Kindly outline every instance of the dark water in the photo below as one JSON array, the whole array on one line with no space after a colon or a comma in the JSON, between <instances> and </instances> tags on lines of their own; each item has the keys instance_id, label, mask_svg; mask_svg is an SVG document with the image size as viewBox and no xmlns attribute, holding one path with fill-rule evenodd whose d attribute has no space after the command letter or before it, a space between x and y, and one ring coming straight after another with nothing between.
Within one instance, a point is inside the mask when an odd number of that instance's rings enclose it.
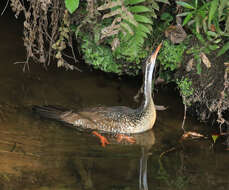
<instances>
[{"instance_id":1,"label":"dark water","mask_svg":"<svg viewBox=\"0 0 229 190\"><path fill-rule=\"evenodd\" d=\"M229 189L228 164L228 153L213 145L211 138L181 141L182 130L180 129L183 117L183 108L180 99L174 93L167 89L159 89L154 93L156 103L168 106L167 111L158 111L158 117L153 131L136 135L136 144L118 144L114 139L110 139L110 144L105 148L101 147L98 139L87 132L80 132L51 121L43 120L33 114L31 110L32 105L52 104L74 109L87 106L104 105L109 106L116 105L137 106L132 97L137 93L140 86L139 79L129 79L123 78L119 79L97 72L93 72L85 70L81 73L76 71L72 72L51 68L47 72L39 65L31 65L30 72L22 73L22 65L13 63L17 61L23 61L25 54L23 45L21 25L7 12L0 20L0 56L1 60L0 67L0 190L79 190L83 189L114 190L143 190L192 189L225 190ZM189 117L186 122L185 128L204 134L208 138L208 128Z\"/></svg>"}]
</instances>

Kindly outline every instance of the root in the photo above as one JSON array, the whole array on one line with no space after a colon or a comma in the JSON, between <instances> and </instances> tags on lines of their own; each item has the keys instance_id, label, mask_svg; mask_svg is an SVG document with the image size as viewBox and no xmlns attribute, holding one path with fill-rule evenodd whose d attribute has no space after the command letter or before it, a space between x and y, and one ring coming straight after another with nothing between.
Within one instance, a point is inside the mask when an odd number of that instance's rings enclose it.
<instances>
[{"instance_id":1,"label":"root","mask_svg":"<svg viewBox=\"0 0 229 190\"><path fill-rule=\"evenodd\" d=\"M75 69L80 70L75 66L73 66L65 60L69 57L65 57L64 50L69 46L72 50L72 56L75 63L78 63L72 46L72 40L69 28L71 21L65 8L64 1L58 0L38 0L34 1L18 0L9 0L11 8L15 13L16 19L20 14L24 14L25 19L24 23L24 27L23 38L27 56L25 62L16 62L24 64L23 71L29 68L29 64L31 61L41 63L45 68L50 65L54 56L58 61L58 66L62 66L68 69ZM63 34L60 28L64 27L68 28L68 31ZM53 48L53 45L58 43L57 48ZM61 55L59 57L56 55ZM68 23L66 26L66 22ZM65 37L62 36L65 35Z\"/></svg>"}]
</instances>

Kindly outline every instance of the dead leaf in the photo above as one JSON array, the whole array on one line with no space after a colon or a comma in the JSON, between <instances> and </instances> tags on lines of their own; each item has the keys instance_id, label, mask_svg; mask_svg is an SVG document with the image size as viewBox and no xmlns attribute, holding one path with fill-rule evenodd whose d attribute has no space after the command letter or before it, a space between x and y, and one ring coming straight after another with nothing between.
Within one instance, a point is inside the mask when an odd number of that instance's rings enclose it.
<instances>
[{"instance_id":1,"label":"dead leaf","mask_svg":"<svg viewBox=\"0 0 229 190\"><path fill-rule=\"evenodd\" d=\"M225 62L224 65L227 67L229 67L229 62Z\"/></svg>"},{"instance_id":2,"label":"dead leaf","mask_svg":"<svg viewBox=\"0 0 229 190\"><path fill-rule=\"evenodd\" d=\"M210 68L211 67L211 63L206 55L202 52L200 54L201 59L207 68Z\"/></svg>"},{"instance_id":3,"label":"dead leaf","mask_svg":"<svg viewBox=\"0 0 229 190\"><path fill-rule=\"evenodd\" d=\"M159 111L163 111L167 109L168 108L162 105L155 105L155 109Z\"/></svg>"},{"instance_id":4,"label":"dead leaf","mask_svg":"<svg viewBox=\"0 0 229 190\"><path fill-rule=\"evenodd\" d=\"M111 44L112 48L112 52L113 51L120 45L120 42L118 38L114 38Z\"/></svg>"},{"instance_id":5,"label":"dead leaf","mask_svg":"<svg viewBox=\"0 0 229 190\"><path fill-rule=\"evenodd\" d=\"M181 139L184 140L190 137L191 138L202 138L205 136L201 134L196 132L188 131L189 132L185 132L182 136Z\"/></svg>"},{"instance_id":6,"label":"dead leaf","mask_svg":"<svg viewBox=\"0 0 229 190\"><path fill-rule=\"evenodd\" d=\"M212 32L216 32L216 28L212 23L210 28Z\"/></svg>"},{"instance_id":7,"label":"dead leaf","mask_svg":"<svg viewBox=\"0 0 229 190\"><path fill-rule=\"evenodd\" d=\"M155 84L160 84L165 82L166 81L162 78L158 77L155 81Z\"/></svg>"},{"instance_id":8,"label":"dead leaf","mask_svg":"<svg viewBox=\"0 0 229 190\"><path fill-rule=\"evenodd\" d=\"M193 66L194 58L193 58L189 60L186 67L186 71L189 72L191 71Z\"/></svg>"},{"instance_id":9,"label":"dead leaf","mask_svg":"<svg viewBox=\"0 0 229 190\"><path fill-rule=\"evenodd\" d=\"M119 1L111 1L102 5L103 6L98 7L97 10L102 11L108 9L110 9L114 7L121 6L122 5L122 1L118 0Z\"/></svg>"},{"instance_id":10,"label":"dead leaf","mask_svg":"<svg viewBox=\"0 0 229 190\"><path fill-rule=\"evenodd\" d=\"M180 24L176 24L178 25L172 25L168 27L165 31L165 36L170 39L173 44L177 44L181 43L185 39L187 35L185 31Z\"/></svg>"}]
</instances>

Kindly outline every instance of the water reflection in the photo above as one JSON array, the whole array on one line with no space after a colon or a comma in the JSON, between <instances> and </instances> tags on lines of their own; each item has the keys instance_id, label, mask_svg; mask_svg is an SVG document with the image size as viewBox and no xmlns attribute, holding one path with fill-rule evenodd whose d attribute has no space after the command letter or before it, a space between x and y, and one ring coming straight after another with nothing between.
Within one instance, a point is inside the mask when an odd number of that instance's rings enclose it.
<instances>
[{"instance_id":1,"label":"water reflection","mask_svg":"<svg viewBox=\"0 0 229 190\"><path fill-rule=\"evenodd\" d=\"M106 136L111 144L102 152L106 154L112 154L116 155L119 154L118 159L122 159L122 157L128 157L129 161L127 165L128 169L125 172L125 178L122 178L132 183L136 183L135 179L135 172L138 167L139 183L139 190L148 190L147 177L147 160L150 155L150 151L152 147L155 143L155 139L154 132L151 130L144 133L132 135L136 140L136 144L131 144L128 142L122 142L122 145L119 144L114 136ZM72 165L73 165L76 171L75 171L79 176L83 189L89 190L96 189L102 188L97 188L93 180L93 168L96 164L101 165L97 163L96 157L93 159L84 159L79 157L75 157L72 161ZM135 151L141 149L133 158L122 153L120 154L123 148L126 152L133 150L133 145L135 150ZM132 188L136 189L136 187L120 184L116 184L111 187L114 189L127 189ZM122 165L120 161L120 166L116 165L112 170L119 169L123 173ZM140 158L139 160L139 164L136 165L136 155L138 158L138 154ZM110 159L105 157L106 161ZM97 170L101 170L98 167ZM117 150L117 145L119 146ZM106 173L103 174L106 175Z\"/></svg>"}]
</instances>

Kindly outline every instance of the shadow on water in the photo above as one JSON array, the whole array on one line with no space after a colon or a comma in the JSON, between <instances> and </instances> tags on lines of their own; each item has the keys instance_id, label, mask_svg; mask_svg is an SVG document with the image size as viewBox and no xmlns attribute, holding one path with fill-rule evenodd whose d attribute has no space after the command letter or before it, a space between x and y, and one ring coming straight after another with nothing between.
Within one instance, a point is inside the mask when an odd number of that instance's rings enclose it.
<instances>
[{"instance_id":1,"label":"shadow on water","mask_svg":"<svg viewBox=\"0 0 229 190\"><path fill-rule=\"evenodd\" d=\"M0 33L0 55L1 59L0 68L0 190L76 190L87 189L110 190L143 190L192 189L229 190L228 161L228 155L222 151L213 148L211 138L200 140L190 140L180 143L180 137L183 133L180 129L183 117L183 109L180 99L175 98L169 89L159 89L159 93L155 93L155 102L169 107L167 111L159 112L154 131L149 131L145 133L135 135L136 144L118 144L114 137L109 137L110 144L105 148L101 147L98 139L89 133L77 131L54 122L40 119L32 114L31 105L41 105L45 104L58 105L72 109L88 106L103 105L110 106L117 105L136 106L133 99L141 84L134 79L115 79L101 73L85 71L81 73L77 72L67 72L60 69L51 68L47 73L40 65L31 65L30 72L22 73L22 65L13 65L14 62L23 60L25 55L23 44L21 38L22 32L20 24L8 12L0 19L1 28ZM186 123L187 128L206 134L204 126L189 117Z\"/></svg>"}]
</instances>

